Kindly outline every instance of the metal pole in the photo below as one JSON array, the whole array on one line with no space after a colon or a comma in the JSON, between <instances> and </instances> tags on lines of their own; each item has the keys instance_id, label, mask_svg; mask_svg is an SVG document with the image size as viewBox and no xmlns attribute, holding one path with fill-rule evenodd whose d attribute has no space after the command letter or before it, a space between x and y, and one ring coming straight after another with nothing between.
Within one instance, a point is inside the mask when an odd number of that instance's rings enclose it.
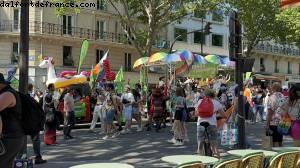
<instances>
[{"instance_id":1,"label":"metal pole","mask_svg":"<svg viewBox=\"0 0 300 168\"><path fill-rule=\"evenodd\" d=\"M201 20L202 22L202 26L201 30L202 28L201 33L201 55L203 55L203 47L204 35L203 31L204 27L203 28L204 20L203 15Z\"/></svg>"},{"instance_id":2,"label":"metal pole","mask_svg":"<svg viewBox=\"0 0 300 168\"><path fill-rule=\"evenodd\" d=\"M29 1L27 0L21 0L21 3L27 5L22 5L21 8L20 28L20 52L19 69L20 67L19 74L19 91L23 93L27 93L28 91L28 77L29 57Z\"/></svg>"}]
</instances>

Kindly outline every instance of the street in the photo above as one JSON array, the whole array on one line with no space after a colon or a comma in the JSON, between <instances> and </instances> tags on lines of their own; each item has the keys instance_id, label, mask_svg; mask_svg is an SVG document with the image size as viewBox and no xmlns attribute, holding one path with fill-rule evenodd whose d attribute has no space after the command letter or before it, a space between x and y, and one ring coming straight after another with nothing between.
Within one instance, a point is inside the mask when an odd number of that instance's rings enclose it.
<instances>
[{"instance_id":1,"label":"street","mask_svg":"<svg viewBox=\"0 0 300 168\"><path fill-rule=\"evenodd\" d=\"M66 168L72 166L86 163L109 162L122 162L131 164L138 168L163 167L168 167L175 166L162 162L160 158L168 155L189 154L193 154L196 150L196 123L188 123L189 137L191 141L182 146L174 146L166 141L171 138L171 134L169 133L170 127L163 129L159 134L153 131L149 132L145 131L137 133L136 131L131 134L121 135L115 139L103 140L101 135L94 133L89 133L87 129L78 129L73 132L75 139L67 141L64 141L60 131L58 138L58 145L54 146L48 146L42 145L43 158L48 160L47 164L35 166L38 168ZM262 149L262 138L264 133L263 124L256 124L252 125L248 124L246 129L250 131L246 135L253 148ZM291 139L287 136L284 140L284 145L291 145ZM225 150L230 150L222 147L221 152L223 156L227 155ZM28 148L31 153L32 151L31 143ZM98 127L96 130L101 131ZM32 153L29 154L31 157Z\"/></svg>"}]
</instances>

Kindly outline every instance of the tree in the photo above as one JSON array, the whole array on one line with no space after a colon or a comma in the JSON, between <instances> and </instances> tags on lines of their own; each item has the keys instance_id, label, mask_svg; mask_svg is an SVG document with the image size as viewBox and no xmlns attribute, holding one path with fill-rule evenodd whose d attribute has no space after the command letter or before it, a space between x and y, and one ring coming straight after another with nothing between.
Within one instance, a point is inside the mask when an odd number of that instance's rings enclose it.
<instances>
[{"instance_id":1,"label":"tree","mask_svg":"<svg viewBox=\"0 0 300 168\"><path fill-rule=\"evenodd\" d=\"M237 10L238 14L238 18L243 27L243 32L242 36L244 43L245 48L247 49L245 53L246 57L250 57L254 48L258 43L258 42L266 40L270 40L274 37L274 33L278 33L273 29L276 25L276 16L279 12L279 0L229 0L228 3L232 8Z\"/></svg>"},{"instance_id":2,"label":"tree","mask_svg":"<svg viewBox=\"0 0 300 168\"><path fill-rule=\"evenodd\" d=\"M159 35L159 33L171 23L178 21L194 12L195 10L202 11L205 13L211 9L215 9L218 4L221 2L217 0L106 0L115 10L128 41L135 47L140 56L150 56L152 52L152 47ZM65 8L56 9L57 13L61 15L65 13L71 11ZM65 3L73 0L56 0Z\"/></svg>"},{"instance_id":3,"label":"tree","mask_svg":"<svg viewBox=\"0 0 300 168\"><path fill-rule=\"evenodd\" d=\"M278 31L282 32L276 36L278 40L284 42L295 42L299 47L300 45L300 7L296 7L294 8L290 8L281 10L280 14L277 15L277 22L279 23L280 27L280 28Z\"/></svg>"}]
</instances>

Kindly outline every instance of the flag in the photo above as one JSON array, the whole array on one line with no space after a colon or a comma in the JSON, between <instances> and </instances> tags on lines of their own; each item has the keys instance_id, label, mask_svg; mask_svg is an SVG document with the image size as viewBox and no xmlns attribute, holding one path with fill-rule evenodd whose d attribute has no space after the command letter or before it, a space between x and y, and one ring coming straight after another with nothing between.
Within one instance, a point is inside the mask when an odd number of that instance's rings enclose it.
<instances>
[{"instance_id":1,"label":"flag","mask_svg":"<svg viewBox=\"0 0 300 168\"><path fill-rule=\"evenodd\" d=\"M87 40L84 40L82 43L81 49L80 51L79 66L78 64L77 75L78 73L79 75L80 69L84 61L87 54L89 44Z\"/></svg>"},{"instance_id":2,"label":"flag","mask_svg":"<svg viewBox=\"0 0 300 168\"><path fill-rule=\"evenodd\" d=\"M118 72L114 81L116 90L117 93L119 94L123 92L123 78L124 78L123 74L123 70L122 65L120 69Z\"/></svg>"},{"instance_id":3,"label":"flag","mask_svg":"<svg viewBox=\"0 0 300 168\"><path fill-rule=\"evenodd\" d=\"M108 50L104 55L101 60L100 60L98 64L96 64L96 66L94 68L93 72L95 76L99 76L98 75L103 68L103 64L104 60L106 60L108 56L109 50Z\"/></svg>"},{"instance_id":4,"label":"flag","mask_svg":"<svg viewBox=\"0 0 300 168\"><path fill-rule=\"evenodd\" d=\"M122 65L120 69L118 72L114 81L115 82L122 82L123 80L123 70Z\"/></svg>"},{"instance_id":5,"label":"flag","mask_svg":"<svg viewBox=\"0 0 300 168\"><path fill-rule=\"evenodd\" d=\"M90 79L89 83L91 88L93 88L93 84L95 80L95 75L94 77L93 68L94 70L93 66L92 66L90 74Z\"/></svg>"},{"instance_id":6,"label":"flag","mask_svg":"<svg viewBox=\"0 0 300 168\"><path fill-rule=\"evenodd\" d=\"M105 72L103 66L100 66L100 69L98 74L97 75L96 81L97 80L98 81L102 81L103 80L105 76Z\"/></svg>"}]
</instances>

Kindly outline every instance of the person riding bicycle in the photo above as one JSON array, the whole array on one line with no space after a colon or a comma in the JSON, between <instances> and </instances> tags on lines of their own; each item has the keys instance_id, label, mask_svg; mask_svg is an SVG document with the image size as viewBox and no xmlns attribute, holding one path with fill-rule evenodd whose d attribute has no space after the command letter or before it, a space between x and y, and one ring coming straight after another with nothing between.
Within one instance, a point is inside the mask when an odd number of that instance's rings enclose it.
<instances>
[{"instance_id":1,"label":"person riding bicycle","mask_svg":"<svg viewBox=\"0 0 300 168\"><path fill-rule=\"evenodd\" d=\"M205 127L201 125L206 122L210 125L207 127L208 137L209 141L211 150L214 156L218 157L219 159L220 155L218 150L217 135L217 114L218 112L218 117L225 117L224 112L224 107L220 102L215 99L215 91L211 89L209 89L205 91L205 96L204 98L199 100L198 102L195 106L196 115L198 116L197 125L197 140L198 144L197 153L200 153L200 147L202 143L205 136Z\"/></svg>"}]
</instances>

